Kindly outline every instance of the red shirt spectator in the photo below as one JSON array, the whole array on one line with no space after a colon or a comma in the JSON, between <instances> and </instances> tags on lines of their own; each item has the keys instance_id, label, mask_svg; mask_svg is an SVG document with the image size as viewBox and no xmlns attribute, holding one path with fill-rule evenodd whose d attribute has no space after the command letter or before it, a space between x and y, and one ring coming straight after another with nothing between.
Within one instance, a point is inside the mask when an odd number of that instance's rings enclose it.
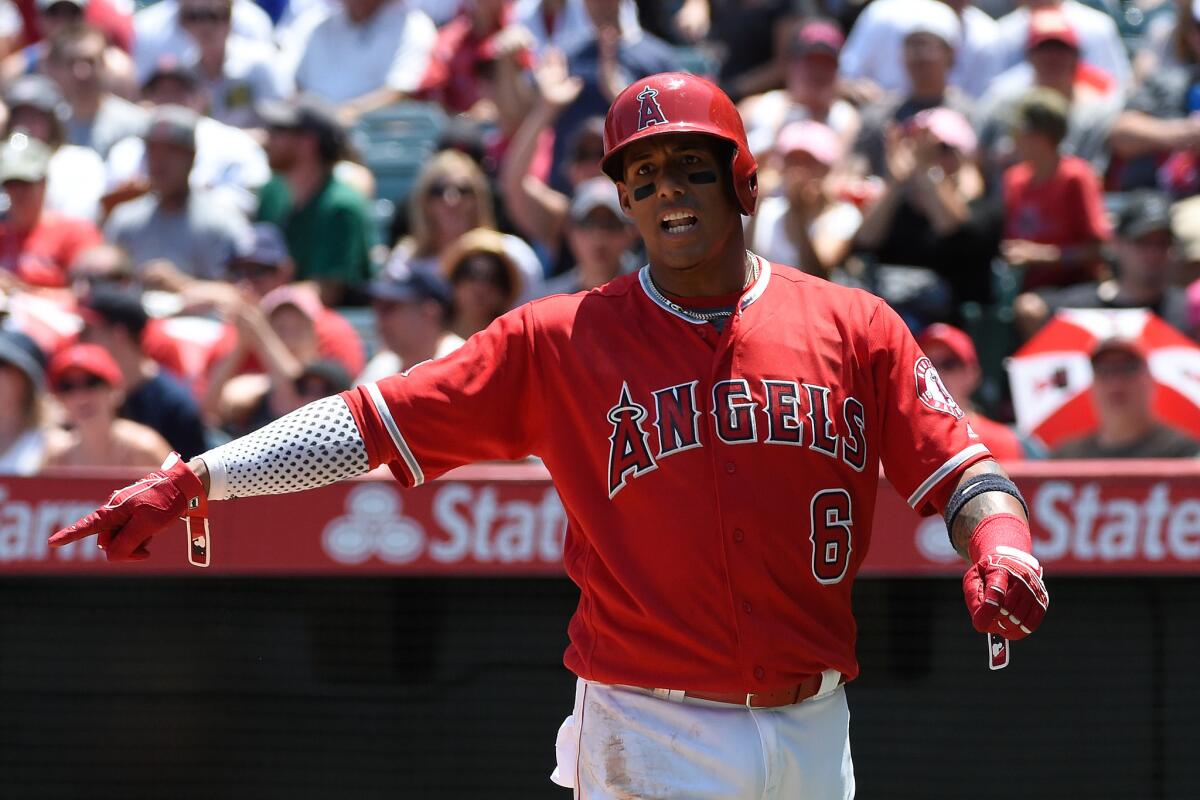
<instances>
[{"instance_id":1,"label":"red shirt spectator","mask_svg":"<svg viewBox=\"0 0 1200 800\"><path fill-rule=\"evenodd\" d=\"M505 2L498 15L490 16L488 10L477 3L471 11L466 9L440 29L431 55L429 64L418 91L420 97L438 102L451 114L468 112L483 96L482 80L493 67L504 48L497 34L512 20L512 3ZM523 70L532 67L532 57L527 49L521 48L517 55L517 63Z\"/></svg>"},{"instance_id":2,"label":"red shirt spectator","mask_svg":"<svg viewBox=\"0 0 1200 800\"><path fill-rule=\"evenodd\" d=\"M16 273L21 280L33 285L61 287L67 284L67 269L81 252L103 241L101 234L91 222L66 218L44 209L50 151L44 144L22 133L17 133L8 139L0 150L0 181L9 197L10 205L7 216L0 225L0 268Z\"/></svg>"}]
</instances>

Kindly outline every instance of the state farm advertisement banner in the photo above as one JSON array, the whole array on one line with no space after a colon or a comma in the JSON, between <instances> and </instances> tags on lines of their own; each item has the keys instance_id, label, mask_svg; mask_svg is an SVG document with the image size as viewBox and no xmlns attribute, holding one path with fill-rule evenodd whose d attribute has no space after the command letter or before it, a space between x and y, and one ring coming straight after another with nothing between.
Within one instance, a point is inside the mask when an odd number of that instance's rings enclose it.
<instances>
[{"instance_id":1,"label":"state farm advertisement banner","mask_svg":"<svg viewBox=\"0 0 1200 800\"><path fill-rule=\"evenodd\" d=\"M387 478L369 477L295 495L243 499L212 505L212 565L207 572L226 574L373 574L560 575L566 517L552 485L540 466L500 465L470 468L414 490L405 490ZM1200 462L1091 463L1056 462L1011 469L1031 508L1036 553L1051 574L1176 574L1200 572ZM184 526L155 540L149 561L110 566L92 540L51 551L45 542L50 533L87 513L136 475L79 473L52 478L0 478L0 574L200 574L187 562ZM963 564L951 549L940 518L918 518L884 482L880 489L870 551L862 575L959 575Z\"/></svg>"}]
</instances>

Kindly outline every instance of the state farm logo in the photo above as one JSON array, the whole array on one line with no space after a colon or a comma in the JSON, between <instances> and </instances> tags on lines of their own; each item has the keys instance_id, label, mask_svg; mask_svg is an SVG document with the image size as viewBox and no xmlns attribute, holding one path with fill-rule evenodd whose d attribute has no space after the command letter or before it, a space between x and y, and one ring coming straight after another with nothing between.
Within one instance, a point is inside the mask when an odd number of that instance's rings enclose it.
<instances>
[{"instance_id":1,"label":"state farm logo","mask_svg":"<svg viewBox=\"0 0 1200 800\"><path fill-rule=\"evenodd\" d=\"M30 501L9 497L9 487L0 485L0 564L27 561L82 562L103 561L103 552L94 546L94 540L77 541L60 548L50 549L46 540L53 532L74 522L96 508L99 498Z\"/></svg>"},{"instance_id":2,"label":"state farm logo","mask_svg":"<svg viewBox=\"0 0 1200 800\"><path fill-rule=\"evenodd\" d=\"M402 503L399 495L391 487L363 484L350 491L346 500L346 514L335 519L326 526L322 534L322 543L327 554L338 562L346 564L361 564L374 555L389 564L407 564L420 555L425 542L425 532L421 525L411 518L400 516Z\"/></svg>"},{"instance_id":3,"label":"state farm logo","mask_svg":"<svg viewBox=\"0 0 1200 800\"><path fill-rule=\"evenodd\" d=\"M554 488L545 489L537 500L503 499L496 487L447 482L434 484L428 532L417 519L403 514L402 492L389 484L361 484L346 495L345 513L326 525L320 537L327 556L341 564L360 565L374 558L391 565L407 564L420 560L441 564L475 563L480 564L561 563L566 527L565 514Z\"/></svg>"}]
</instances>

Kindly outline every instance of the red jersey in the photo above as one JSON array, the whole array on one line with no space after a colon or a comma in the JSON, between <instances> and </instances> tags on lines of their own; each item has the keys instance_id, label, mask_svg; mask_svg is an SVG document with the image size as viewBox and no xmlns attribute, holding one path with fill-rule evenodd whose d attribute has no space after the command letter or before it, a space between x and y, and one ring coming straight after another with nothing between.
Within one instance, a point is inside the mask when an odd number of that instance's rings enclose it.
<instances>
[{"instance_id":1,"label":"red jersey","mask_svg":"<svg viewBox=\"0 0 1200 800\"><path fill-rule=\"evenodd\" d=\"M899 317L881 299L760 260L761 277L745 291L722 331L680 313L651 295L648 267L584 294L545 297L507 313L451 355L343 394L363 435L372 468L386 462L403 485L414 486L467 462L540 455L552 476L569 520L563 560L582 597L569 626L566 666L584 679L642 686L741 692L788 685L829 667L856 676L851 584L869 548L880 461L912 507L926 514L966 466L988 456Z\"/></svg>"},{"instance_id":2,"label":"red jersey","mask_svg":"<svg viewBox=\"0 0 1200 800\"><path fill-rule=\"evenodd\" d=\"M1018 163L1006 170L1003 177L1005 212L1004 237L1060 246L1068 246L1109 239L1110 231L1104 207L1101 183L1087 162L1074 156L1061 156L1057 171L1043 183L1033 183L1032 166L1027 162ZM1063 286L1095 279L1101 264L1097 263L1068 266L1035 267L1026 272L1023 286L1026 290L1044 286Z\"/></svg>"},{"instance_id":3,"label":"red jersey","mask_svg":"<svg viewBox=\"0 0 1200 800\"><path fill-rule=\"evenodd\" d=\"M91 221L69 218L48 210L42 213L35 227L24 234L5 225L0 225L0 268L16 272L21 279L32 285L50 287L64 287L67 282L67 270L82 252L103 242L103 236Z\"/></svg>"}]
</instances>

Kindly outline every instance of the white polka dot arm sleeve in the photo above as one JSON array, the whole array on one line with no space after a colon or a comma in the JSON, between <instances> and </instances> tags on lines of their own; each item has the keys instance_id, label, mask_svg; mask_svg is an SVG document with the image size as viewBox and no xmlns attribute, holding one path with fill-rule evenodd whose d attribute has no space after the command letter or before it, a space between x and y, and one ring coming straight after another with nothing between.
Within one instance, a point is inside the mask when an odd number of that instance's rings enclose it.
<instances>
[{"instance_id":1,"label":"white polka dot arm sleeve","mask_svg":"<svg viewBox=\"0 0 1200 800\"><path fill-rule=\"evenodd\" d=\"M210 481L209 500L220 500L246 496L289 493L315 488L368 472L369 462L366 445L344 400L338 396L330 396L311 403L247 435L208 451L200 456L209 471Z\"/></svg>"}]
</instances>

